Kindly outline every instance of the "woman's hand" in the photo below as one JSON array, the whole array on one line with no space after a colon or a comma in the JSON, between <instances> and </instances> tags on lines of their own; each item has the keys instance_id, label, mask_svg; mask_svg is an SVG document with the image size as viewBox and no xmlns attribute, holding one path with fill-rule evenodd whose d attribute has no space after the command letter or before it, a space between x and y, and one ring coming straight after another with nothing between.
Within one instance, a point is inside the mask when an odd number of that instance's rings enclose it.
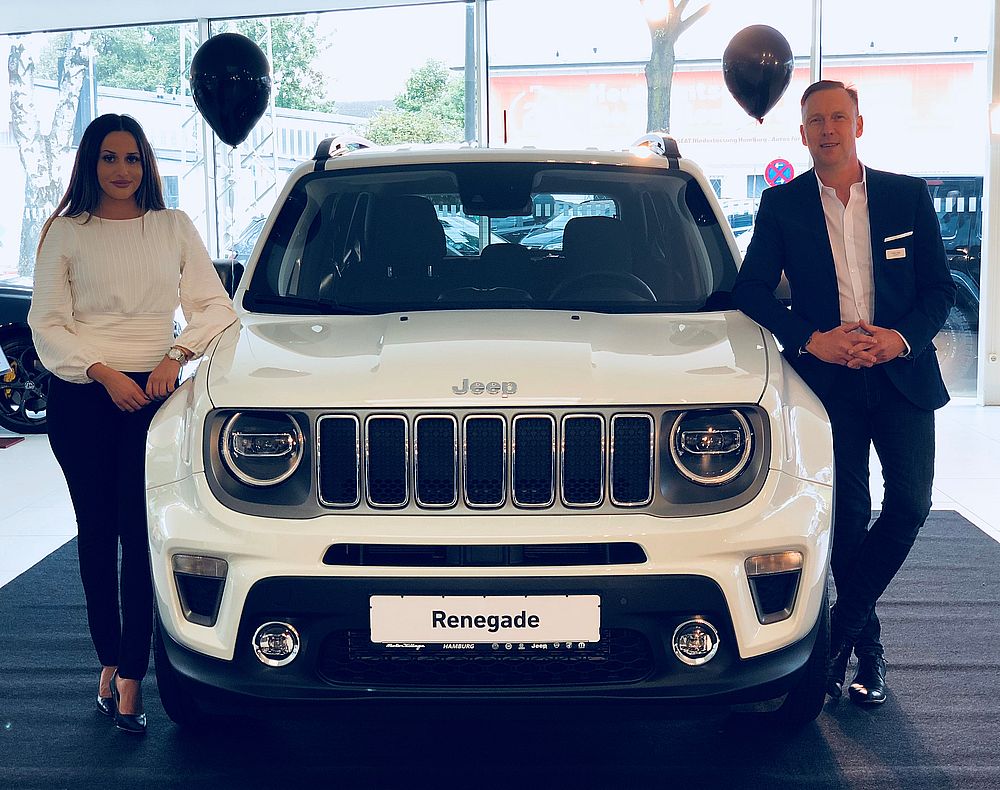
<instances>
[{"instance_id":1,"label":"woman's hand","mask_svg":"<svg viewBox=\"0 0 1000 790\"><path fill-rule=\"evenodd\" d=\"M145 394L156 400L162 400L169 396L177 386L177 382L181 367L181 363L172 359L165 357L150 374L146 385Z\"/></svg>"},{"instance_id":2,"label":"woman's hand","mask_svg":"<svg viewBox=\"0 0 1000 790\"><path fill-rule=\"evenodd\" d=\"M150 399L134 380L125 374L102 363L96 363L88 368L87 374L90 378L104 386L115 405L122 411L134 412L139 410L150 403Z\"/></svg>"}]
</instances>

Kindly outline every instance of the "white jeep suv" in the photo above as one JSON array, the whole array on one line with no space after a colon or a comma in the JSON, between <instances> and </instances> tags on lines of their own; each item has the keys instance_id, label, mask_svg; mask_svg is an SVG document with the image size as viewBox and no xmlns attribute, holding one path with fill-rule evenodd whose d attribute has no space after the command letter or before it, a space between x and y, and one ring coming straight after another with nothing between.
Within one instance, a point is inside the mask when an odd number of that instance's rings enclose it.
<instances>
[{"instance_id":1,"label":"white jeep suv","mask_svg":"<svg viewBox=\"0 0 1000 790\"><path fill-rule=\"evenodd\" d=\"M362 147L325 140L312 161L295 170L267 222L234 297L241 320L219 337L196 372L160 410L149 432L146 475L150 548L158 614L154 659L163 707L178 725L197 724L204 716L367 699L620 698L767 704L760 715L788 725L810 722L822 708L829 625L826 586L831 537L832 444L824 408L783 360L771 336L730 306L729 294L737 269L734 240L709 184L669 138L650 137L621 152ZM541 246L498 240L493 227L549 226L559 213L569 214L560 238ZM468 255L449 254L443 226L451 216L479 227L481 244Z\"/></svg>"}]
</instances>

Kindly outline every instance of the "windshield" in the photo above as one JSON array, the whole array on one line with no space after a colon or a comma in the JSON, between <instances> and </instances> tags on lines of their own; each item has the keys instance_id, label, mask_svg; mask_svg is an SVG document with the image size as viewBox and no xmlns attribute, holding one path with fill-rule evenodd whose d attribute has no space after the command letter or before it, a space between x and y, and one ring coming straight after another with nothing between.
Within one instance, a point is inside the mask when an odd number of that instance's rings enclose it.
<instances>
[{"instance_id":1,"label":"windshield","mask_svg":"<svg viewBox=\"0 0 1000 790\"><path fill-rule=\"evenodd\" d=\"M675 312L727 308L736 267L717 217L695 179L674 169L571 164L482 162L323 171L307 175L297 182L281 208L252 276L243 304L250 311L299 314L374 313L450 309L550 309L610 312Z\"/></svg>"}]
</instances>

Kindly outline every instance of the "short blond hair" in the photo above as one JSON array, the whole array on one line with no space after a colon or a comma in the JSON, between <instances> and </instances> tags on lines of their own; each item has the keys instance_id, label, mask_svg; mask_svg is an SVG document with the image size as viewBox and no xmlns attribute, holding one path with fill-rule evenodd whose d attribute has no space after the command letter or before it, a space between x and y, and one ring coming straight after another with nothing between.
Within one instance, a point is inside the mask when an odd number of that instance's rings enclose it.
<instances>
[{"instance_id":1,"label":"short blond hair","mask_svg":"<svg viewBox=\"0 0 1000 790\"><path fill-rule=\"evenodd\" d=\"M855 107L856 112L859 113L859 101L857 88L852 84L845 84L844 82L833 80L820 80L809 85L803 93L800 102L800 107L804 107L808 98L815 93L825 90L838 89L845 90L851 99Z\"/></svg>"}]
</instances>

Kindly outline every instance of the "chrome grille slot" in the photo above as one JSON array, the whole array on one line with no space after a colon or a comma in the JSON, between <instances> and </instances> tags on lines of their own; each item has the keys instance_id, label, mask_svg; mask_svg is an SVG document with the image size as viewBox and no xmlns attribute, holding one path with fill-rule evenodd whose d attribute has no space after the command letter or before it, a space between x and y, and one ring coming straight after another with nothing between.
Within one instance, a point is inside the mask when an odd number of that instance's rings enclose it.
<instances>
[{"instance_id":1,"label":"chrome grille slot","mask_svg":"<svg viewBox=\"0 0 1000 790\"><path fill-rule=\"evenodd\" d=\"M600 415L568 415L563 420L561 462L561 490L563 503L572 507L592 507L600 505L604 496L604 421Z\"/></svg>"},{"instance_id":2,"label":"chrome grille slot","mask_svg":"<svg viewBox=\"0 0 1000 790\"><path fill-rule=\"evenodd\" d=\"M506 458L506 423L503 417L496 415L469 415L464 422L464 441L463 462L466 503L471 507L481 508L503 506L505 499Z\"/></svg>"},{"instance_id":3,"label":"chrome grille slot","mask_svg":"<svg viewBox=\"0 0 1000 790\"><path fill-rule=\"evenodd\" d=\"M360 427L358 419L352 415L322 416L318 422L319 447L318 478L320 501L325 505L336 507L354 507L360 503Z\"/></svg>"},{"instance_id":4,"label":"chrome grille slot","mask_svg":"<svg viewBox=\"0 0 1000 790\"><path fill-rule=\"evenodd\" d=\"M611 423L611 501L618 506L641 506L651 503L652 495L654 427L652 417L647 414L618 414L613 417Z\"/></svg>"},{"instance_id":5,"label":"chrome grille slot","mask_svg":"<svg viewBox=\"0 0 1000 790\"><path fill-rule=\"evenodd\" d=\"M414 425L414 465L415 493L417 504L423 507L451 507L457 503L457 421L451 415L423 415L416 418Z\"/></svg>"},{"instance_id":6,"label":"chrome grille slot","mask_svg":"<svg viewBox=\"0 0 1000 790\"><path fill-rule=\"evenodd\" d=\"M520 507L548 507L554 502L555 452L555 420L549 415L519 415L513 418L512 463L512 482L513 502Z\"/></svg>"},{"instance_id":7,"label":"chrome grille slot","mask_svg":"<svg viewBox=\"0 0 1000 790\"><path fill-rule=\"evenodd\" d=\"M409 500L408 474L408 426L406 418L401 415L370 416L365 424L367 495L368 502L374 507L404 507Z\"/></svg>"}]
</instances>

